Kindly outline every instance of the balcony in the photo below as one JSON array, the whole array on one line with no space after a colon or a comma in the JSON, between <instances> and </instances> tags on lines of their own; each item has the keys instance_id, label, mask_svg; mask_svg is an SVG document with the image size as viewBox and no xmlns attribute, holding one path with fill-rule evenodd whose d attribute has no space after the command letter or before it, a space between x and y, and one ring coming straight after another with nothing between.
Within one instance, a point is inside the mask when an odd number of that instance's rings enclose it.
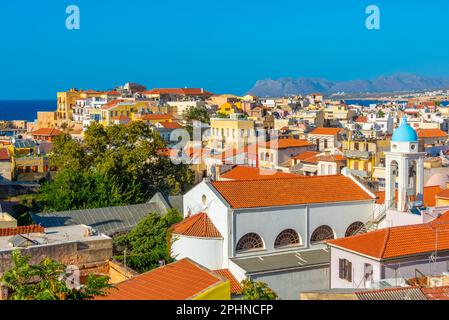
<instances>
[{"instance_id":1,"label":"balcony","mask_svg":"<svg viewBox=\"0 0 449 320\"><path fill-rule=\"evenodd\" d=\"M351 159L359 159L368 160L372 158L374 154L370 151L351 150L345 150L344 153L345 157Z\"/></svg>"}]
</instances>

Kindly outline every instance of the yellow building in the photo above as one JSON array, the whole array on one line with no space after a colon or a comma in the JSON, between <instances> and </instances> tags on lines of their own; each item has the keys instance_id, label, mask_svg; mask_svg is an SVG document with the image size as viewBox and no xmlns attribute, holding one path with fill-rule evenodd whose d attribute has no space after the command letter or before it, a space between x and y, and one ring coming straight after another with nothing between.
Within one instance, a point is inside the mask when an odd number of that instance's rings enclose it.
<instances>
[{"instance_id":1,"label":"yellow building","mask_svg":"<svg viewBox=\"0 0 449 320\"><path fill-rule=\"evenodd\" d=\"M243 113L242 104L240 101L239 102L231 103L232 102L227 102L221 105L217 111L217 112L221 114L228 115L239 113Z\"/></svg>"},{"instance_id":2,"label":"yellow building","mask_svg":"<svg viewBox=\"0 0 449 320\"><path fill-rule=\"evenodd\" d=\"M59 124L64 122L68 122L72 121L73 117L73 108L76 104L77 100L90 98L95 97L113 99L118 95L119 96L121 95L115 92L116 91L106 93L92 90L83 91L72 88L68 91L64 92L57 92L57 104L56 117Z\"/></svg>"},{"instance_id":3,"label":"yellow building","mask_svg":"<svg viewBox=\"0 0 449 320\"><path fill-rule=\"evenodd\" d=\"M211 123L210 138L207 144L209 147L218 151L222 151L226 149L237 149L248 145L251 141L256 142L255 129L255 123L251 120L220 118L212 118Z\"/></svg>"},{"instance_id":4,"label":"yellow building","mask_svg":"<svg viewBox=\"0 0 449 320\"><path fill-rule=\"evenodd\" d=\"M384 152L389 150L390 140L361 139L349 140L343 142L343 148L344 154L347 159L347 166L351 171L353 173L364 178L368 178L371 177L375 166L382 165L385 158Z\"/></svg>"},{"instance_id":5,"label":"yellow building","mask_svg":"<svg viewBox=\"0 0 449 320\"><path fill-rule=\"evenodd\" d=\"M38 154L36 144L31 140L18 140L8 146L8 148L11 158L12 180L31 181L39 180L41 178L50 170L48 158Z\"/></svg>"},{"instance_id":6,"label":"yellow building","mask_svg":"<svg viewBox=\"0 0 449 320\"><path fill-rule=\"evenodd\" d=\"M149 112L149 108L148 103L145 102L123 101L114 100L104 106L101 110L101 123L106 126L113 124L115 119L121 116L125 116L132 120L143 120L138 115L143 111Z\"/></svg>"}]
</instances>

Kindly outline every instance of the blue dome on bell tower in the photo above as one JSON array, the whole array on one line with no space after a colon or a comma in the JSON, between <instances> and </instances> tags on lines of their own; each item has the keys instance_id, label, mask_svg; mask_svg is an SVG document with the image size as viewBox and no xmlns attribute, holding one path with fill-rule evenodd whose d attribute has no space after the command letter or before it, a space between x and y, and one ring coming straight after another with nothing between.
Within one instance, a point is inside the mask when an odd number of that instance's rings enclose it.
<instances>
[{"instance_id":1,"label":"blue dome on bell tower","mask_svg":"<svg viewBox=\"0 0 449 320\"><path fill-rule=\"evenodd\" d=\"M402 122L399 127L395 130L392 137L392 141L395 142L416 142L418 141L418 137L416 131L408 124L405 116L404 115Z\"/></svg>"}]
</instances>

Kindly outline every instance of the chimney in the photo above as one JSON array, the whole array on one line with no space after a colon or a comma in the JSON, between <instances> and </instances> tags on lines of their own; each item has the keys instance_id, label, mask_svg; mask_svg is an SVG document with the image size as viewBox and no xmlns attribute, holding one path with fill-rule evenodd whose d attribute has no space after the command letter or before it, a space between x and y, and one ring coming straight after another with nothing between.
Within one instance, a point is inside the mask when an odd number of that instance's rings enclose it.
<instances>
[{"instance_id":1,"label":"chimney","mask_svg":"<svg viewBox=\"0 0 449 320\"><path fill-rule=\"evenodd\" d=\"M165 265L165 260L159 260L158 262L158 266L161 267Z\"/></svg>"},{"instance_id":2,"label":"chimney","mask_svg":"<svg viewBox=\"0 0 449 320\"><path fill-rule=\"evenodd\" d=\"M201 93L204 93L204 89L202 87L201 89Z\"/></svg>"}]
</instances>

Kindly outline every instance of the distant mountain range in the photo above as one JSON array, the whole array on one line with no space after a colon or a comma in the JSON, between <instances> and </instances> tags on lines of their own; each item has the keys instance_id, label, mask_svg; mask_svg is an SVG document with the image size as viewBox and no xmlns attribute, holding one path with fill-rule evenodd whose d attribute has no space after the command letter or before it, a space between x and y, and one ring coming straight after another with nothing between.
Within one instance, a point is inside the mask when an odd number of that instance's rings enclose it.
<instances>
[{"instance_id":1,"label":"distant mountain range","mask_svg":"<svg viewBox=\"0 0 449 320\"><path fill-rule=\"evenodd\" d=\"M264 97L267 96L276 97L299 94L306 94L318 92L323 94L344 93L352 94L358 93L404 92L413 91L449 89L449 78L425 77L412 74L399 73L388 76L381 76L373 80L357 80L336 82L321 78L281 78L276 80L270 79L258 80L253 87L248 93Z\"/></svg>"}]
</instances>

